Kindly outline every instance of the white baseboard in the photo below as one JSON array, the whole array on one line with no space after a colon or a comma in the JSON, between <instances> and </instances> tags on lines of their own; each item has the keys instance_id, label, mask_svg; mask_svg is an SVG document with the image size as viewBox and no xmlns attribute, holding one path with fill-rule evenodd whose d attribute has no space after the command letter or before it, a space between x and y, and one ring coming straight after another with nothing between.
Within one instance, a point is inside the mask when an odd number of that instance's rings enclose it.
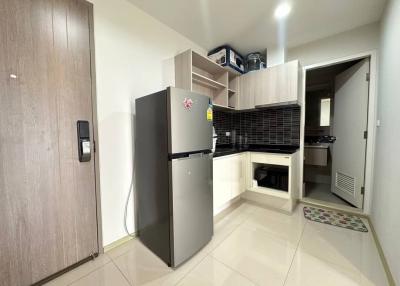
<instances>
[{"instance_id":1,"label":"white baseboard","mask_svg":"<svg viewBox=\"0 0 400 286\"><path fill-rule=\"evenodd\" d=\"M128 235L117 240L105 246L104 247L104 251L105 253L131 240L136 238L136 233L134 233L133 236L130 236Z\"/></svg>"}]
</instances>

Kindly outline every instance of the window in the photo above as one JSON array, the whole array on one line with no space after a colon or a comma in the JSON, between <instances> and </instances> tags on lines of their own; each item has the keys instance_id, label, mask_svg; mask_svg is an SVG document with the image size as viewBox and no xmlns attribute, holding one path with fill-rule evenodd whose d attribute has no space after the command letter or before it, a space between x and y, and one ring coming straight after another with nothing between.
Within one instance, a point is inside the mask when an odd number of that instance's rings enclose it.
<instances>
[{"instance_id":1,"label":"window","mask_svg":"<svg viewBox=\"0 0 400 286\"><path fill-rule=\"evenodd\" d=\"M320 116L320 126L330 126L330 117L331 99L329 98L324 98L326 99L321 99Z\"/></svg>"}]
</instances>

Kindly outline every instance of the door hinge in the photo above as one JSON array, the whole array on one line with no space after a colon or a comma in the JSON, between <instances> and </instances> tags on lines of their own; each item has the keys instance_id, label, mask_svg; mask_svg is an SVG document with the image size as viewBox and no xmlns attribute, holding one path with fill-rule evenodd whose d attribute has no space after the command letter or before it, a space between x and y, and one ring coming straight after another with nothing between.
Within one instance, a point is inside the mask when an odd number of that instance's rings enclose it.
<instances>
[{"instance_id":1,"label":"door hinge","mask_svg":"<svg viewBox=\"0 0 400 286\"><path fill-rule=\"evenodd\" d=\"M368 131L364 131L364 136L363 134L365 140L366 139L368 138Z\"/></svg>"},{"instance_id":2,"label":"door hinge","mask_svg":"<svg viewBox=\"0 0 400 286\"><path fill-rule=\"evenodd\" d=\"M370 73L366 73L366 81L368 81L369 83L370 79Z\"/></svg>"},{"instance_id":3,"label":"door hinge","mask_svg":"<svg viewBox=\"0 0 400 286\"><path fill-rule=\"evenodd\" d=\"M93 140L93 151L95 154L96 150L96 141Z\"/></svg>"},{"instance_id":4,"label":"door hinge","mask_svg":"<svg viewBox=\"0 0 400 286\"><path fill-rule=\"evenodd\" d=\"M361 187L361 194L364 195L365 191L365 187Z\"/></svg>"}]
</instances>

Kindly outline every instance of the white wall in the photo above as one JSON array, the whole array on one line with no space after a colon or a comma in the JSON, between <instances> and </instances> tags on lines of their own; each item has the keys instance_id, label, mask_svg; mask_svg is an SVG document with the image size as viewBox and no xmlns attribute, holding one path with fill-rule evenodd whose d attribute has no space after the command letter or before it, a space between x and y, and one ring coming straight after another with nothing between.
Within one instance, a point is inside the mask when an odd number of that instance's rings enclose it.
<instances>
[{"instance_id":1,"label":"white wall","mask_svg":"<svg viewBox=\"0 0 400 286\"><path fill-rule=\"evenodd\" d=\"M190 48L202 53L206 52L184 37L143 12L130 3L124 0L91 0L94 5L94 23L97 85L97 99L99 135L100 175L102 208L103 244L107 245L127 235L123 227L124 205L131 181L133 162L133 131L134 99L159 90L170 85L174 85L174 66L173 57L180 52ZM129 230L133 231L133 205L131 201L129 216Z\"/></svg>"},{"instance_id":2,"label":"white wall","mask_svg":"<svg viewBox=\"0 0 400 286\"><path fill-rule=\"evenodd\" d=\"M389 3L382 21L379 74L378 113L381 122L381 126L377 129L377 136L375 162L374 196L372 202L372 221L397 285L400 285L400 170L399 166L400 158L400 152L399 148L400 136L399 128L400 124L400 113L399 113L400 101L399 83L400 75L400 0L394 0Z\"/></svg>"},{"instance_id":3,"label":"white wall","mask_svg":"<svg viewBox=\"0 0 400 286\"><path fill-rule=\"evenodd\" d=\"M322 39L289 49L287 52L286 60L289 61L299 59L301 64L304 66L310 65L357 54L368 51L379 49L379 40L380 28L378 23L374 23Z\"/></svg>"},{"instance_id":4,"label":"white wall","mask_svg":"<svg viewBox=\"0 0 400 286\"><path fill-rule=\"evenodd\" d=\"M286 62L286 56L287 50L284 48L280 47L276 46L278 47L269 47L267 50L267 67L271 67L277 65L282 64Z\"/></svg>"}]
</instances>

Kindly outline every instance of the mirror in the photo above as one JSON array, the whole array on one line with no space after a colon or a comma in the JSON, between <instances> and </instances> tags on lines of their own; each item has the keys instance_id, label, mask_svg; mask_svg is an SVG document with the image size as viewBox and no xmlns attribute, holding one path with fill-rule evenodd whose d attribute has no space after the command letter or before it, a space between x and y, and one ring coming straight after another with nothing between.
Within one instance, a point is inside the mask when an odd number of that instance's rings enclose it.
<instances>
[{"instance_id":1,"label":"mirror","mask_svg":"<svg viewBox=\"0 0 400 286\"><path fill-rule=\"evenodd\" d=\"M329 98L322 98L320 104L320 125L321 127L326 126L330 126L330 115L331 103L331 99Z\"/></svg>"}]
</instances>

